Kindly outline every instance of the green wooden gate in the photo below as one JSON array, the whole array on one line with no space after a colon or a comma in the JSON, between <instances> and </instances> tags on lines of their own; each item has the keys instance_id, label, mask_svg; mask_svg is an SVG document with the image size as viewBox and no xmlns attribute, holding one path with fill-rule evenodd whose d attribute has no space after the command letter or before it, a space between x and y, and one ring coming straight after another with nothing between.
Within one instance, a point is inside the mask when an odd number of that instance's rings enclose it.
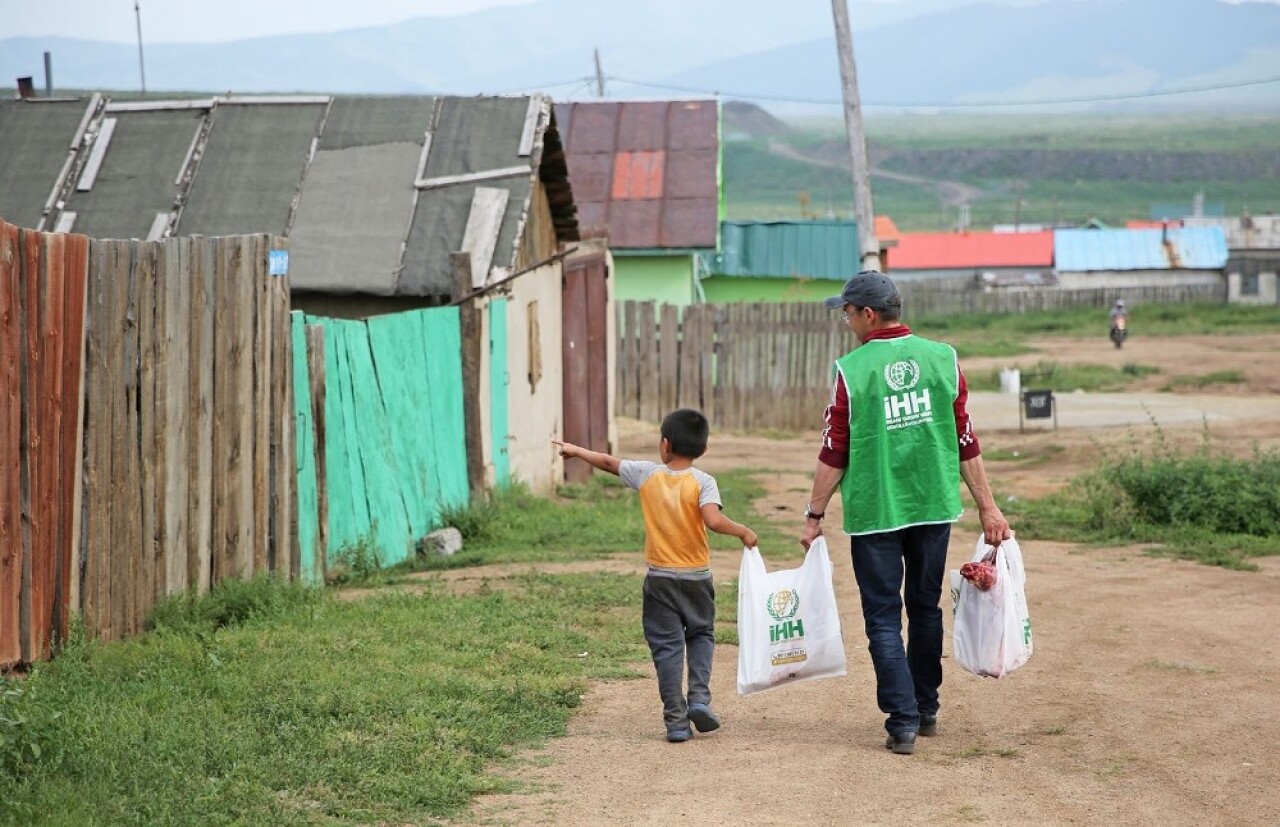
<instances>
[{"instance_id":1,"label":"green wooden gate","mask_svg":"<svg viewBox=\"0 0 1280 827\"><path fill-rule=\"evenodd\" d=\"M434 308L353 321L294 315L295 343L302 337L301 325L319 324L324 329L324 445L316 447L305 347L295 347L295 388L299 459L299 528L303 570L316 579L321 571L316 547L320 500L325 500L328 526L325 560L331 563L361 544L370 544L382 566L394 565L414 555L417 539L438 526L441 509L465 505L469 498L466 468L459 319L457 308ZM318 447L324 451L325 479L317 479L317 463L310 460Z\"/></svg>"}]
</instances>

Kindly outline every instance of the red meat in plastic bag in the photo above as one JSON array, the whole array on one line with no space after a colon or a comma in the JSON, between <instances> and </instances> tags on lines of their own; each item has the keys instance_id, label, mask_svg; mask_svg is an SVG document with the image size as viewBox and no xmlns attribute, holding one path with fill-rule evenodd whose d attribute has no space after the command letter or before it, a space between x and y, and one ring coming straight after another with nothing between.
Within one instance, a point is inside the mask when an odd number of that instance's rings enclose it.
<instances>
[{"instance_id":1,"label":"red meat in plastic bag","mask_svg":"<svg viewBox=\"0 0 1280 827\"><path fill-rule=\"evenodd\" d=\"M973 583L975 587L981 591L988 591L995 585L996 581L995 559L996 549L993 548L981 561L964 563L959 570L961 576Z\"/></svg>"}]
</instances>

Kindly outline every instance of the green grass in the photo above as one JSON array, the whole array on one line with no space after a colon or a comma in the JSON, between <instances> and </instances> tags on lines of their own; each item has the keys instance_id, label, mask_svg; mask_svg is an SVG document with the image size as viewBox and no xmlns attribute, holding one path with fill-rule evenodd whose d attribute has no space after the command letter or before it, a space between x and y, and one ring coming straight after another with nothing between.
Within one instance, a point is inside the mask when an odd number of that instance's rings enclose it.
<instances>
[{"instance_id":1,"label":"green grass","mask_svg":"<svg viewBox=\"0 0 1280 827\"><path fill-rule=\"evenodd\" d=\"M1074 480L1066 489L1039 500L1010 502L1004 510L1026 535L1075 542L1151 546L1147 553L1243 570L1256 569L1250 558L1280 554L1280 451L1256 449L1252 457L1243 460L1218 453L1206 437L1195 451L1180 451L1171 446L1158 428L1151 447L1139 447L1137 437L1126 450L1107 452L1098 467Z\"/></svg>"},{"instance_id":2,"label":"green grass","mask_svg":"<svg viewBox=\"0 0 1280 827\"><path fill-rule=\"evenodd\" d=\"M1214 385L1231 384L1239 384L1244 382L1245 378L1242 372L1238 370L1224 370L1201 375L1176 375L1161 390L1170 391L1176 391L1184 389L1199 389Z\"/></svg>"},{"instance_id":3,"label":"green grass","mask_svg":"<svg viewBox=\"0 0 1280 827\"><path fill-rule=\"evenodd\" d=\"M903 319L918 333L950 342L961 352L969 346L982 347L989 342L1007 342L1015 344L1032 337L1106 338L1109 323L1106 311L1095 308L1081 308L1008 314L961 314L912 316L908 302ZM1222 335L1275 332L1280 326L1280 306L1247 306L1189 303L1168 305L1138 305L1130 308L1129 329L1131 336L1152 337L1179 335Z\"/></svg>"},{"instance_id":4,"label":"green grass","mask_svg":"<svg viewBox=\"0 0 1280 827\"><path fill-rule=\"evenodd\" d=\"M1070 364L1064 365L1050 361L1041 361L1021 369L1021 385L1027 389L1046 389L1064 393L1076 391L1101 392L1122 390L1136 379L1148 374L1158 372L1156 368L1143 365L1127 364L1121 367L1092 364ZM999 370L965 374L969 389L975 391L999 391Z\"/></svg>"},{"instance_id":5,"label":"green grass","mask_svg":"<svg viewBox=\"0 0 1280 827\"><path fill-rule=\"evenodd\" d=\"M347 603L323 599L198 634L205 612L196 608L185 632L162 631L112 645L76 644L24 680L0 682L0 720L23 719L18 733L0 729L1 745L20 740L27 747L0 766L0 824L217 824L278 825L424 822L456 814L477 793L506 787L489 769L517 749L561 734L589 679L632 677L647 653L638 630L639 578L595 574L520 577L510 589L461 598L437 589L420 596L391 595Z\"/></svg>"}]
</instances>

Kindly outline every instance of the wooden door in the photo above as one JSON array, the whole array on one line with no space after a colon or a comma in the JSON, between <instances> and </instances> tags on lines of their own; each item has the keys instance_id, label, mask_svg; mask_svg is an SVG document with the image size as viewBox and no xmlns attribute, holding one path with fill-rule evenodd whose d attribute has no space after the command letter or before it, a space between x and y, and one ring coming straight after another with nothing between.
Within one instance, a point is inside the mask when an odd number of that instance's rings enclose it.
<instances>
[{"instance_id":1,"label":"wooden door","mask_svg":"<svg viewBox=\"0 0 1280 827\"><path fill-rule=\"evenodd\" d=\"M605 255L599 254L567 262L564 271L562 306L563 320L563 434L565 440L596 451L608 451L608 422L607 289L608 269ZM590 477L591 467L579 460L569 460L565 466L565 481L580 482Z\"/></svg>"}]
</instances>

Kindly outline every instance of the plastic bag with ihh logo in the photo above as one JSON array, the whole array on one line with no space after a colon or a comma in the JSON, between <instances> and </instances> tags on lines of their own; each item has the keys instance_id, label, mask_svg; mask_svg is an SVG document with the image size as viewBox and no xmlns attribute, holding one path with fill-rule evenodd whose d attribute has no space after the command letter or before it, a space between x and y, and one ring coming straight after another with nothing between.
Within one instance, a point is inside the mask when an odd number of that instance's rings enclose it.
<instances>
[{"instance_id":1,"label":"plastic bag with ihh logo","mask_svg":"<svg viewBox=\"0 0 1280 827\"><path fill-rule=\"evenodd\" d=\"M757 548L744 549L739 578L738 611L739 653L738 692L745 695L800 681L846 674L846 661L832 579L832 566L824 539L820 536L811 545L801 567L769 573Z\"/></svg>"}]
</instances>

